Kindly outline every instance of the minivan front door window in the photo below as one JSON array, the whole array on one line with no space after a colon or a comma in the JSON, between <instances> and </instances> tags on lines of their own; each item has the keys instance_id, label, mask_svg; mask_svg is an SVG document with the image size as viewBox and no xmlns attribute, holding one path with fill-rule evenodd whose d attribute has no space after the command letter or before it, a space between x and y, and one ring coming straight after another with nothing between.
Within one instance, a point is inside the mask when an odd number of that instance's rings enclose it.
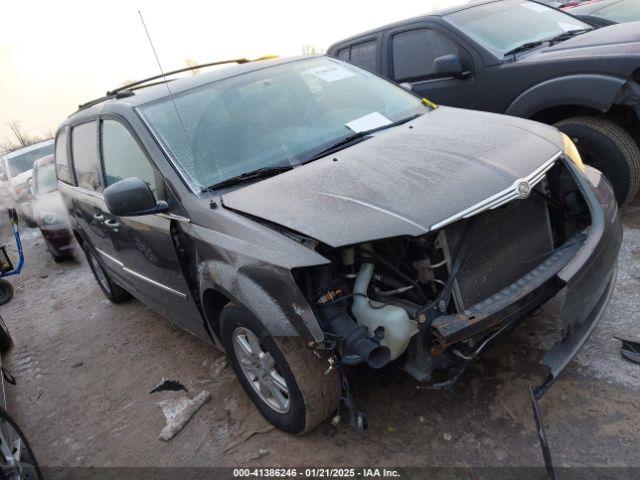
<instances>
[{"instance_id":1,"label":"minivan front door window","mask_svg":"<svg viewBox=\"0 0 640 480\"><path fill-rule=\"evenodd\" d=\"M146 156L136 141L125 126L118 121L107 119L102 122L101 129L101 150L106 187L126 178L137 177L146 182L155 193L155 183L154 170Z\"/></svg>"}]
</instances>

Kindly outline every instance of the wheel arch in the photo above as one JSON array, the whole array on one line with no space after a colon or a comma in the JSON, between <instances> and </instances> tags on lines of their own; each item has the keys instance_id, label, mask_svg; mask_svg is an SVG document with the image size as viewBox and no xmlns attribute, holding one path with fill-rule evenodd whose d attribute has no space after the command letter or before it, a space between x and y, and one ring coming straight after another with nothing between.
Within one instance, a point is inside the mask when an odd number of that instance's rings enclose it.
<instances>
[{"instance_id":1,"label":"wheel arch","mask_svg":"<svg viewBox=\"0 0 640 480\"><path fill-rule=\"evenodd\" d=\"M608 111L613 105L619 91L625 84L626 80L612 76L591 74L582 74L554 78L540 83L522 92L506 109L505 114L534 119L538 119L543 115L559 114L564 111L587 111L603 113Z\"/></svg>"},{"instance_id":2,"label":"wheel arch","mask_svg":"<svg viewBox=\"0 0 640 480\"><path fill-rule=\"evenodd\" d=\"M204 290L202 294L202 305L204 312L205 318L208 323L210 330L215 336L216 343L220 341L220 315L225 306L232 301L228 295L214 288L210 287Z\"/></svg>"},{"instance_id":3,"label":"wheel arch","mask_svg":"<svg viewBox=\"0 0 640 480\"><path fill-rule=\"evenodd\" d=\"M198 284L206 319L212 331L219 339L220 329L219 320L222 309L228 302L233 302L246 308L262 323L272 336L278 337L299 336L306 340L322 341L323 335L315 315L295 283L289 270L273 266L267 267L262 265L238 267L219 260L200 262L198 269Z\"/></svg>"}]
</instances>

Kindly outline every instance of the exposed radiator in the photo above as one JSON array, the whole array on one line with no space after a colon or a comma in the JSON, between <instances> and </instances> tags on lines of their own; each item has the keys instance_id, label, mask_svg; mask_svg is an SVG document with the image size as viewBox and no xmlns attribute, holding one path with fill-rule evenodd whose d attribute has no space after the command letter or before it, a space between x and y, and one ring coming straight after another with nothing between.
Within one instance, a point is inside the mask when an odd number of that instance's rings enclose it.
<instances>
[{"instance_id":1,"label":"exposed radiator","mask_svg":"<svg viewBox=\"0 0 640 480\"><path fill-rule=\"evenodd\" d=\"M504 206L455 223L445 228L444 233L446 244L453 261L456 257L467 222L473 221L467 233L470 237L463 261L454 285L453 294L458 311L463 311L487 297L512 284L539 265L553 253L553 240L548 210L544 200L537 194L526 199L512 201Z\"/></svg>"}]
</instances>

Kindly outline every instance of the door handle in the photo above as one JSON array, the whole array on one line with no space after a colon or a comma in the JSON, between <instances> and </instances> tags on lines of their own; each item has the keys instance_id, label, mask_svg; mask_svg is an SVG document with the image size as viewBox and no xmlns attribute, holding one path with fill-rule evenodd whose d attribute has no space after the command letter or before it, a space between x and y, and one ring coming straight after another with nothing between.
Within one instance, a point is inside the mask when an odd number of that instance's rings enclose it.
<instances>
[{"instance_id":1,"label":"door handle","mask_svg":"<svg viewBox=\"0 0 640 480\"><path fill-rule=\"evenodd\" d=\"M113 219L108 219L104 221L104 223L105 225L113 229L115 229L119 227L120 225L121 224L117 221Z\"/></svg>"},{"instance_id":2,"label":"door handle","mask_svg":"<svg viewBox=\"0 0 640 480\"><path fill-rule=\"evenodd\" d=\"M93 217L96 221L102 222L104 220L104 216L101 212L94 214Z\"/></svg>"}]
</instances>

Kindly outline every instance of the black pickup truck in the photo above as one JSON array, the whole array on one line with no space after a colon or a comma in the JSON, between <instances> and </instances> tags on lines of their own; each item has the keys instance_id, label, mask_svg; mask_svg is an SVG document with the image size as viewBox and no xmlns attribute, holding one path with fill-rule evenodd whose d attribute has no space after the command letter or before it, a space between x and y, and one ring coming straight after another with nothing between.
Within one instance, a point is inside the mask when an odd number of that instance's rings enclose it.
<instances>
[{"instance_id":1,"label":"black pickup truck","mask_svg":"<svg viewBox=\"0 0 640 480\"><path fill-rule=\"evenodd\" d=\"M612 181L619 204L632 200L640 188L640 21L596 29L573 16L540 3L520 0L485 0L384 26L338 42L329 48L328 54L353 63L391 79L436 103L519 116L555 125L573 139L585 161L603 172Z\"/></svg>"}]
</instances>

